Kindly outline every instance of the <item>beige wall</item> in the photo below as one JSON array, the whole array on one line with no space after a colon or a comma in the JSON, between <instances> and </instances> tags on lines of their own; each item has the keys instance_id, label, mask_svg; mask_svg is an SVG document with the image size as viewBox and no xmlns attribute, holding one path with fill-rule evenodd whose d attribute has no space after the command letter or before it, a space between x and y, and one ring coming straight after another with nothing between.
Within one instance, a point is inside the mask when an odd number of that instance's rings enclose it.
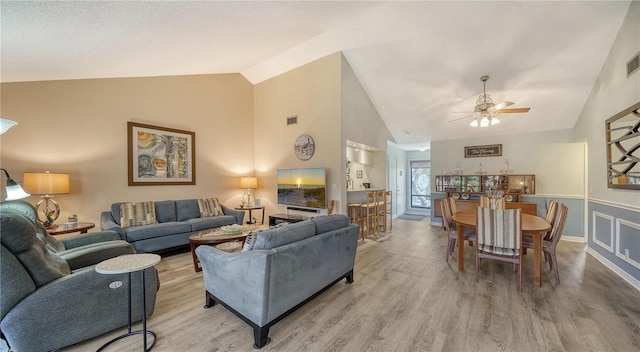
<instances>
[{"instance_id":1,"label":"beige wall","mask_svg":"<svg viewBox=\"0 0 640 352\"><path fill-rule=\"evenodd\" d=\"M344 182L344 172L342 168L342 160L344 152L344 144L340 128L340 76L341 54L336 53L303 66L258 84L254 88L254 112L255 158L256 174L259 179L259 188L256 192L256 197L262 199L262 204L267 207L267 214L284 213L286 208L277 204L276 183L276 170L280 168L301 168L322 167L326 168L327 182L327 199L337 201L339 207L344 196L340 192ZM296 138L302 134L308 134L313 137L316 145L315 153L311 159L303 161L297 159L293 148ZM298 124L286 126L286 117L298 116Z\"/></svg>"},{"instance_id":2,"label":"beige wall","mask_svg":"<svg viewBox=\"0 0 640 352\"><path fill-rule=\"evenodd\" d=\"M2 116L16 121L20 124L1 136L1 167L8 169L14 179L21 181L23 172L66 172L70 174L71 193L54 197L62 207L61 221L74 212L83 221L99 222L100 213L115 201L135 201L208 197L219 197L224 204L234 206L240 203L242 191L239 187L239 176L254 174L253 143L253 86L239 74L223 74L167 77L100 79L13 83L1 84ZM126 121L133 121L196 132L196 186L127 186L127 160ZM39 199L38 195L25 199L34 205ZM6 196L2 187L2 200Z\"/></svg>"}]
</instances>

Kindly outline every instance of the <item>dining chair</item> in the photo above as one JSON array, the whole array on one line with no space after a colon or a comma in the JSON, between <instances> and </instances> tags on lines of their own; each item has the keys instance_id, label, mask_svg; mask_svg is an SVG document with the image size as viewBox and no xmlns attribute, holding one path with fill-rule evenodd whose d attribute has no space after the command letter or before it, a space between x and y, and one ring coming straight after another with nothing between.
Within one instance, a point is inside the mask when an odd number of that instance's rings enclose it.
<instances>
[{"instance_id":1,"label":"dining chair","mask_svg":"<svg viewBox=\"0 0 640 352\"><path fill-rule=\"evenodd\" d=\"M493 209L482 207L477 207L476 258L476 283L479 279L479 275L481 259L490 259L512 263L517 270L518 277L519 289L522 293L522 257L520 252L522 228L521 209Z\"/></svg>"},{"instance_id":2,"label":"dining chair","mask_svg":"<svg viewBox=\"0 0 640 352\"><path fill-rule=\"evenodd\" d=\"M489 197L481 196L480 199L480 207L495 209L506 209L506 201L504 197Z\"/></svg>"},{"instance_id":3,"label":"dining chair","mask_svg":"<svg viewBox=\"0 0 640 352\"><path fill-rule=\"evenodd\" d=\"M556 251L557 245L562 235L568 212L568 208L566 205L562 204L560 209L558 218L549 234L549 240L544 239L542 243L542 248L545 260L549 263L550 269L553 270L556 280L556 284L560 284L559 271L557 263ZM522 244L523 248L533 248L533 242L524 237Z\"/></svg>"},{"instance_id":4,"label":"dining chair","mask_svg":"<svg viewBox=\"0 0 640 352\"><path fill-rule=\"evenodd\" d=\"M555 223L557 214L558 206L558 202L551 200L548 205L545 220L551 225L551 229L545 233L543 239L549 241L551 237L550 238L551 230ZM532 246L533 239L530 234L524 233L523 236L523 242L531 243ZM521 254L526 255L528 247L523 245L521 249ZM546 261L546 256L545 259Z\"/></svg>"},{"instance_id":5,"label":"dining chair","mask_svg":"<svg viewBox=\"0 0 640 352\"><path fill-rule=\"evenodd\" d=\"M449 200L448 201L450 206L451 214L452 215L458 212L457 211L456 199L452 197L450 197L445 199Z\"/></svg>"},{"instance_id":6,"label":"dining chair","mask_svg":"<svg viewBox=\"0 0 640 352\"><path fill-rule=\"evenodd\" d=\"M443 224L448 237L448 242L447 249L445 257L445 261L448 262L449 257L451 256L454 251L458 236L455 224L452 219L452 214L451 209L450 202L444 201L441 204L441 209L443 216ZM471 243L475 242L475 230L471 228L465 228L464 239Z\"/></svg>"},{"instance_id":7,"label":"dining chair","mask_svg":"<svg viewBox=\"0 0 640 352\"><path fill-rule=\"evenodd\" d=\"M558 210L558 202L556 201L551 200L548 206L545 220L553 227L555 223ZM551 236L551 230L545 234L544 240L550 240Z\"/></svg>"}]
</instances>

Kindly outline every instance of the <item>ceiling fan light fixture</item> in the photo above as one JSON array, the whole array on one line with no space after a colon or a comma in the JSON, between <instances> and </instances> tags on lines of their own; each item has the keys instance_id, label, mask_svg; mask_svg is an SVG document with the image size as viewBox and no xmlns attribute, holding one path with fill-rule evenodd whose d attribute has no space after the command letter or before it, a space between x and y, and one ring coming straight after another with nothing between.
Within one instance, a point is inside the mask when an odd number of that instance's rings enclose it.
<instances>
[{"instance_id":1,"label":"ceiling fan light fixture","mask_svg":"<svg viewBox=\"0 0 640 352\"><path fill-rule=\"evenodd\" d=\"M475 117L472 122L471 122L469 126L472 127L477 127L479 126L478 121L477 117L476 119Z\"/></svg>"},{"instance_id":2,"label":"ceiling fan light fixture","mask_svg":"<svg viewBox=\"0 0 640 352\"><path fill-rule=\"evenodd\" d=\"M490 118L490 125L492 126L500 123L500 121L497 117L493 116L495 117Z\"/></svg>"}]
</instances>

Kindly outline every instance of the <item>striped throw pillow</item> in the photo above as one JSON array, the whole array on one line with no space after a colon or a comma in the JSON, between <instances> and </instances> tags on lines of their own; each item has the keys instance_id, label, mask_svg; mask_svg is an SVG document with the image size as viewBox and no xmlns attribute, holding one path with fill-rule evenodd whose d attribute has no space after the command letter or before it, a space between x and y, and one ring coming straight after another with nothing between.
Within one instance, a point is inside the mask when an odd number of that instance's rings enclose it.
<instances>
[{"instance_id":1,"label":"striped throw pillow","mask_svg":"<svg viewBox=\"0 0 640 352\"><path fill-rule=\"evenodd\" d=\"M155 211L155 206L153 201L149 201L147 202L138 202L124 203L120 205L121 220L120 218L121 227L124 228L153 224L157 223Z\"/></svg>"},{"instance_id":2,"label":"striped throw pillow","mask_svg":"<svg viewBox=\"0 0 640 352\"><path fill-rule=\"evenodd\" d=\"M218 199L216 198L209 198L207 199L198 199L198 204L200 212L201 217L209 217L213 216L224 215L222 208Z\"/></svg>"}]
</instances>

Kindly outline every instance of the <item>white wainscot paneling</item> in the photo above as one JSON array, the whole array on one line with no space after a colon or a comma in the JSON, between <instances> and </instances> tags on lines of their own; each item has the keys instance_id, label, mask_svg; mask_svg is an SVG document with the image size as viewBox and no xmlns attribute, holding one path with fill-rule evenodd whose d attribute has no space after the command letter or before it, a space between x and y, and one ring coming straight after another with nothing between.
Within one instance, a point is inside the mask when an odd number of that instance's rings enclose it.
<instances>
[{"instance_id":1,"label":"white wainscot paneling","mask_svg":"<svg viewBox=\"0 0 640 352\"><path fill-rule=\"evenodd\" d=\"M616 219L616 256L637 268L640 269L640 252L636 245L627 245L637 243L640 239L640 224L631 222L623 219Z\"/></svg>"},{"instance_id":2,"label":"white wainscot paneling","mask_svg":"<svg viewBox=\"0 0 640 352\"><path fill-rule=\"evenodd\" d=\"M592 214L592 222L593 226L592 239L594 243L598 245L612 253L613 253L614 224L614 218L609 215L594 211Z\"/></svg>"}]
</instances>

